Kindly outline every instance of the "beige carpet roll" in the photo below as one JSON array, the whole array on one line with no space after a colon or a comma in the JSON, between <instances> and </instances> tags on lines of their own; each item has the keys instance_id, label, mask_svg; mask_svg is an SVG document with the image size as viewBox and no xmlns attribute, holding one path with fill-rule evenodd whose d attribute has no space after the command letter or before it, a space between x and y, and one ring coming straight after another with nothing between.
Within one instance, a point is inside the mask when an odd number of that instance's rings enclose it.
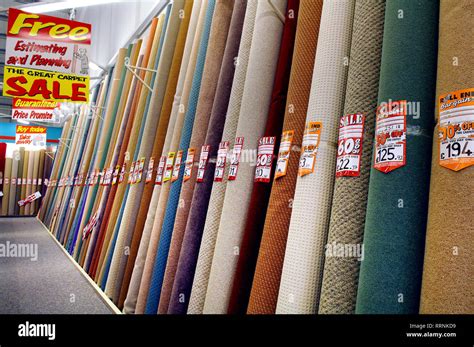
<instances>
[{"instance_id":1,"label":"beige carpet roll","mask_svg":"<svg viewBox=\"0 0 474 347\"><path fill-rule=\"evenodd\" d=\"M3 196L1 199L2 203L1 214L3 216L7 216L8 212L10 193L11 180L12 170L13 158L10 158L6 157L5 160L5 168L4 170L2 180L3 178Z\"/></svg>"},{"instance_id":2,"label":"beige carpet roll","mask_svg":"<svg viewBox=\"0 0 474 347\"><path fill-rule=\"evenodd\" d=\"M258 1L255 25L249 59L248 67L236 136L243 138L243 147L235 180L228 182L225 196L211 269L203 313L227 313L237 261L253 184L258 140L263 134L270 104L285 16L287 0L271 1Z\"/></svg>"},{"instance_id":3,"label":"beige carpet roll","mask_svg":"<svg viewBox=\"0 0 474 347\"><path fill-rule=\"evenodd\" d=\"M328 230L334 179L338 127L344 104L353 19L355 1L336 0L324 2L313 77L306 122L306 127L300 163L300 171L305 171L306 175L298 177L296 187L278 299L276 313L312 314L317 311L321 284L326 240ZM301 164L307 162L303 169Z\"/></svg>"}]
</instances>

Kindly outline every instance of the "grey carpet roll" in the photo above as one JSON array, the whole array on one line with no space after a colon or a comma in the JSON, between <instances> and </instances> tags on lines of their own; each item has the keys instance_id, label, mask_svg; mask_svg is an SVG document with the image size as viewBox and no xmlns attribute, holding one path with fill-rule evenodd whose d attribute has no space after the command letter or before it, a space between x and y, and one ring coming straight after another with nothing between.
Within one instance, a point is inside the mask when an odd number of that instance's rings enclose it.
<instances>
[{"instance_id":1,"label":"grey carpet roll","mask_svg":"<svg viewBox=\"0 0 474 347\"><path fill-rule=\"evenodd\" d=\"M440 165L440 144L438 139L439 129L436 127L434 134L428 221L425 248L420 309L421 314L474 314L474 251L473 247L474 233L474 225L468 216L472 215L472 203L474 199L474 166L465 167L459 171L453 171ZM473 93L474 83L474 51L472 41L472 19L474 15L474 2L469 0L452 1L441 0L440 14L436 114L439 119L439 106L444 95L469 88ZM470 121L474 120L472 111L470 111ZM473 98L471 93L470 104L472 105ZM453 59L459 63L453 65ZM458 100L462 99L458 93ZM466 104L460 106L466 108Z\"/></svg>"},{"instance_id":2,"label":"grey carpet roll","mask_svg":"<svg viewBox=\"0 0 474 347\"><path fill-rule=\"evenodd\" d=\"M188 313L195 314L201 314L203 310L209 277L220 220L222 208L224 202L229 164L227 159L222 181L214 181L211 194L202 238L196 267L188 310ZM257 0L248 0L238 55L236 68L222 137L222 141L229 141L229 148L233 147L236 131L237 129L247 72L250 51L255 22L257 6Z\"/></svg>"},{"instance_id":3,"label":"grey carpet roll","mask_svg":"<svg viewBox=\"0 0 474 347\"><path fill-rule=\"evenodd\" d=\"M349 56L355 1L337 0L323 2L321 22L308 110L307 125L311 122L320 122L315 126L321 126L313 172L297 179L291 219L276 312L277 314L286 313L310 314L317 312L324 260L324 250L328 231L334 179L337 139L337 131L340 117L343 111L348 67L346 62ZM305 138L302 145L305 146Z\"/></svg>"},{"instance_id":4,"label":"grey carpet roll","mask_svg":"<svg viewBox=\"0 0 474 347\"><path fill-rule=\"evenodd\" d=\"M203 313L226 313L231 295L232 285L238 258L238 249L240 245L244 229L247 211L250 201L254 175L257 143L264 131L270 103L284 21L287 0L274 0L271 5L267 0L258 2L255 27L250 54L246 79L236 136L244 138L243 148L236 179L228 183L225 197L209 280Z\"/></svg>"},{"instance_id":5,"label":"grey carpet roll","mask_svg":"<svg viewBox=\"0 0 474 347\"><path fill-rule=\"evenodd\" d=\"M327 243L328 247L348 246L355 247L362 245L372 153L372 143L374 135L375 118L378 91L384 22L385 0L356 0L347 87L344 111L344 115L361 114L365 117L362 134L359 175L354 177L336 177L333 198L329 230ZM326 254L319 307L319 313L338 314L347 314L354 313L360 264L360 260L356 255L345 257L339 257L335 254ZM341 129L343 131L358 128L359 121L355 124L351 121L350 125ZM340 140L339 144L343 147L346 143Z\"/></svg>"}]
</instances>

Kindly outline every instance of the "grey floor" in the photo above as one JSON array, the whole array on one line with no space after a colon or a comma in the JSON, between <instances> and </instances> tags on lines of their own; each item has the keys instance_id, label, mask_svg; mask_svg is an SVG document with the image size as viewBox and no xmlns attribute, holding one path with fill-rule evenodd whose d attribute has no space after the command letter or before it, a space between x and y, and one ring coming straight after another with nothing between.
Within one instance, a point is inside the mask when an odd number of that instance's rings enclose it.
<instances>
[{"instance_id":1,"label":"grey floor","mask_svg":"<svg viewBox=\"0 0 474 347\"><path fill-rule=\"evenodd\" d=\"M98 293L64 253L40 223L34 218L0 218L0 244L24 244L37 244L38 261L32 261L31 258L5 257L0 256L0 314L110 314L114 312L105 304Z\"/></svg>"}]
</instances>

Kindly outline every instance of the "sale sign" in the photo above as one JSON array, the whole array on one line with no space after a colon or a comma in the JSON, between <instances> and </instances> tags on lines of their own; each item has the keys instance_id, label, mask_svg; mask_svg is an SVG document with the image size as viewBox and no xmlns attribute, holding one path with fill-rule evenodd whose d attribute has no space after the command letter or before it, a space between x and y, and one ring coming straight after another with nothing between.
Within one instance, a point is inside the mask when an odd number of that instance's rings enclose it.
<instances>
[{"instance_id":1,"label":"sale sign","mask_svg":"<svg viewBox=\"0 0 474 347\"><path fill-rule=\"evenodd\" d=\"M35 126L25 126L17 125L16 130L16 144L19 145L46 146L47 131L47 127Z\"/></svg>"},{"instance_id":2,"label":"sale sign","mask_svg":"<svg viewBox=\"0 0 474 347\"><path fill-rule=\"evenodd\" d=\"M55 101L22 99L14 99L12 106L12 119L15 120L34 121L38 121L52 123L58 122L55 117L53 111L54 109L59 107L59 104Z\"/></svg>"},{"instance_id":3,"label":"sale sign","mask_svg":"<svg viewBox=\"0 0 474 347\"><path fill-rule=\"evenodd\" d=\"M88 102L89 90L89 62L88 53L91 41L91 28L89 24L67 20L40 14L31 14L11 7L9 11L4 74L4 82L3 95L8 97L27 98L38 100L67 101L76 102Z\"/></svg>"}]
</instances>

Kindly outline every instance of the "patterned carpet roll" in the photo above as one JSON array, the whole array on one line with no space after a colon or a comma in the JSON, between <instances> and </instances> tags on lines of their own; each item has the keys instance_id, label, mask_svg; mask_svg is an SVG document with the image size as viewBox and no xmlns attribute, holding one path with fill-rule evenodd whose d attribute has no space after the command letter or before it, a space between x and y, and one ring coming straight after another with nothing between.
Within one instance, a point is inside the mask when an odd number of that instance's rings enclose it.
<instances>
[{"instance_id":1,"label":"patterned carpet roll","mask_svg":"<svg viewBox=\"0 0 474 347\"><path fill-rule=\"evenodd\" d=\"M188 313L195 314L202 314L214 250L226 188L229 166L229 160L226 160L222 177L222 181L217 181L213 182L202 238L199 250L188 309ZM235 136L237 128L248 65L249 56L254 28L257 5L257 0L248 0L245 15L238 55L238 63L235 70L234 78L221 142L226 140L229 144L229 148L233 148Z\"/></svg>"},{"instance_id":2,"label":"patterned carpet roll","mask_svg":"<svg viewBox=\"0 0 474 347\"><path fill-rule=\"evenodd\" d=\"M238 257L243 231L249 204L254 177L257 145L259 138L263 135L270 105L278 58L287 4L286 0L275 0L271 2L265 1L258 2L255 26L249 60L236 137L244 138L241 157L238 167L236 179L228 182L224 202L209 280L203 313L227 313Z\"/></svg>"},{"instance_id":3,"label":"patterned carpet roll","mask_svg":"<svg viewBox=\"0 0 474 347\"><path fill-rule=\"evenodd\" d=\"M260 178L268 182L254 182L242 238L240 249L228 310L228 314L246 314L256 263L263 229L276 166L278 145L280 141L285 112L290 74L291 70L300 0L288 0L285 20L275 78L266 126L263 137L274 138L273 158L270 160L271 170L268 175ZM257 169L255 175L257 178Z\"/></svg>"},{"instance_id":4,"label":"patterned carpet roll","mask_svg":"<svg viewBox=\"0 0 474 347\"><path fill-rule=\"evenodd\" d=\"M333 198L327 245L354 246L361 245L363 237L370 171L372 160L372 151L377 103L384 22L385 0L376 1L356 0L347 87L344 111L343 115L360 114L364 115L360 157L358 173L356 177L346 176L336 177ZM360 260L356 255L343 257L331 256L326 254L319 307L319 313L338 314L347 314L354 313L360 264ZM347 127L357 128L359 121ZM353 174L342 170L341 174ZM347 159L340 157L338 163ZM340 140L341 147L346 143ZM340 134L346 129L341 127ZM355 140L348 138L349 143Z\"/></svg>"},{"instance_id":5,"label":"patterned carpet roll","mask_svg":"<svg viewBox=\"0 0 474 347\"><path fill-rule=\"evenodd\" d=\"M333 189L335 163L337 148L337 129L343 109L348 67L347 61L349 54L355 1L325 1L323 7L310 98L307 114L305 135L300 163L309 163L299 170L307 175L298 177L295 193L277 305L276 313L315 313L318 308L320 285L321 285L324 256L324 247L326 243Z\"/></svg>"},{"instance_id":6,"label":"patterned carpet roll","mask_svg":"<svg viewBox=\"0 0 474 347\"><path fill-rule=\"evenodd\" d=\"M252 314L274 314L276 306L289 224L291 215L291 206L290 202L293 198L296 183L299 159L299 150L302 140L311 85L323 1L309 1L301 0L299 9L296 38L287 98L287 106L282 132L293 131L293 135L287 163L286 174L277 179L273 182L254 278L247 313Z\"/></svg>"},{"instance_id":7,"label":"patterned carpet roll","mask_svg":"<svg viewBox=\"0 0 474 347\"><path fill-rule=\"evenodd\" d=\"M474 232L474 225L468 216L472 214L472 207L474 187L474 166L467 167L457 172L440 166L438 127L434 133L428 222L426 239L420 312L427 314L474 314L474 252L473 248ZM465 89L474 88L474 49L472 49L472 29L466 31L471 25L474 14L474 2L467 0L456 1L441 0L437 85L436 115L439 120L439 104L442 95ZM471 110L470 121L474 121ZM473 98L471 93L471 103Z\"/></svg>"},{"instance_id":8,"label":"patterned carpet roll","mask_svg":"<svg viewBox=\"0 0 474 347\"><path fill-rule=\"evenodd\" d=\"M245 17L246 4L245 0L237 0L234 4L226 45L216 91L215 99L212 108L210 122L204 143L210 147L208 162L201 182L195 186L184 236L174 278L168 311L171 314L183 314L187 312L197 258L203 229L206 217L208 204L214 178L215 162L225 122L235 69L234 61L238 53L242 31L243 22Z\"/></svg>"},{"instance_id":9,"label":"patterned carpet roll","mask_svg":"<svg viewBox=\"0 0 474 347\"><path fill-rule=\"evenodd\" d=\"M418 312L419 304L428 201L433 120L436 79L436 62L439 3L429 0L388 0L385 15L385 22L378 102L380 107L377 124L401 124L394 129L381 129L374 142L374 155L370 177L364 237L364 255L361 264L355 313L370 314L412 314ZM375 161L379 162L379 170L374 168ZM406 137L403 123L406 119ZM405 155L403 147L404 139L406 143ZM396 148L391 141L397 141ZM387 120L388 115L394 119ZM399 162L405 159L404 165Z\"/></svg>"}]
</instances>

